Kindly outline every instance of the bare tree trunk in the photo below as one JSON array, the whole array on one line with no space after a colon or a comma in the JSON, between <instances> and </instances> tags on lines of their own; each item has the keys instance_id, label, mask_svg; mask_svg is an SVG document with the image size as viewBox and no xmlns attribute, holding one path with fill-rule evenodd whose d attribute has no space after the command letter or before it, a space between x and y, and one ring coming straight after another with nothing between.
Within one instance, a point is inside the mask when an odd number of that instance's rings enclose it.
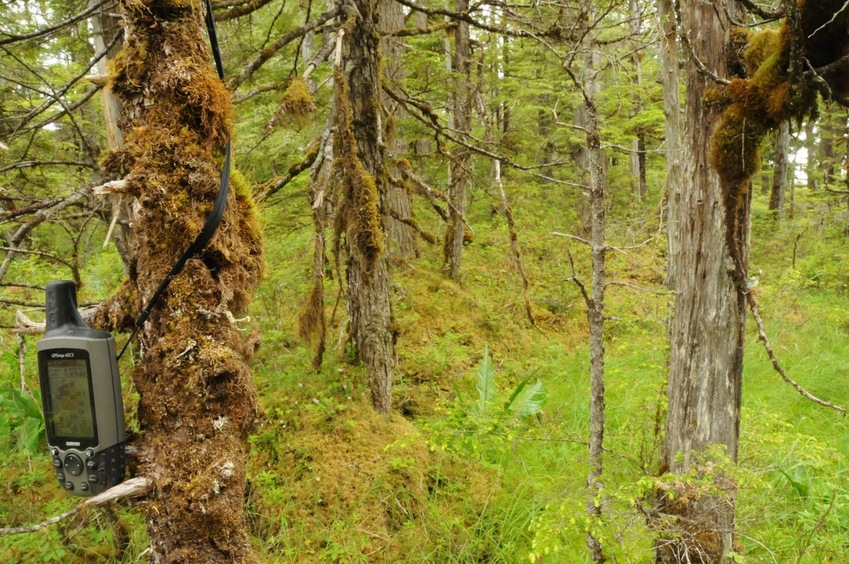
<instances>
[{"instance_id":1,"label":"bare tree trunk","mask_svg":"<svg viewBox=\"0 0 849 564\"><path fill-rule=\"evenodd\" d=\"M677 250L671 257L676 295L671 331L667 421L664 448L665 467L672 472L684 474L695 467L706 468L710 465L699 465L711 445L720 445L735 462L738 450L745 306L729 271L731 261L725 241L725 228L719 182L710 160L711 134L719 117L703 100L706 88L716 87L698 69L691 59L687 66L689 85L686 98L687 119L683 147L683 184L678 192L670 193L670 201L677 201L675 218L670 223L670 238L677 241ZM662 503L661 511L672 517L674 530L657 542L657 562L718 562L732 549L734 530L734 489L718 477L716 485L721 493L687 497L683 491L677 493L674 503ZM721 76L725 74L724 61L725 30L730 29L726 8L733 14L733 2L710 4L693 2L684 5L683 33L687 34L694 56L707 64Z\"/></svg>"},{"instance_id":2,"label":"bare tree trunk","mask_svg":"<svg viewBox=\"0 0 849 564\"><path fill-rule=\"evenodd\" d=\"M667 243L668 254L667 287L675 288L675 266L677 262L674 258L678 251L678 241L671 235L677 231L678 212L680 204L682 180L681 161L680 105L679 94L678 46L674 15L671 10L670 0L658 0L658 12L662 34L660 45L662 64L663 105L665 120L666 164L666 188L668 232Z\"/></svg>"},{"instance_id":3,"label":"bare tree trunk","mask_svg":"<svg viewBox=\"0 0 849 564\"><path fill-rule=\"evenodd\" d=\"M245 343L233 319L243 316L262 271L262 240L247 187L234 181L220 229L200 255L190 259L159 300L140 335L141 359L132 376L139 395L138 418L141 434L134 442L138 447L137 472L153 482L152 492L142 503L155 562L252 562L243 513L247 439L258 418L258 405L247 364L255 347ZM142 203L134 222L138 253L129 270L131 276L119 295L127 300L118 310L132 310L141 302L146 302L202 227L220 186L224 147L229 140L232 117L230 94L216 75L202 30L205 10L202 0L146 3L122 0L126 40L125 48L115 61L114 90L123 103L124 150L114 154L111 163L126 171L127 190Z\"/></svg>"},{"instance_id":4,"label":"bare tree trunk","mask_svg":"<svg viewBox=\"0 0 849 564\"><path fill-rule=\"evenodd\" d=\"M386 208L387 176L384 167L384 147L380 122L380 101L379 36L377 32L377 0L355 0L358 15L349 22L351 37L347 42L349 71L345 77L337 67L336 78L336 109L338 116L334 151L340 164L345 196L344 209L339 211L344 220L348 245L348 309L351 321L351 336L358 355L367 368L372 402L375 410L388 416L391 412L392 388L396 362L387 258L385 253L386 241L383 220Z\"/></svg>"},{"instance_id":5,"label":"bare tree trunk","mask_svg":"<svg viewBox=\"0 0 849 564\"><path fill-rule=\"evenodd\" d=\"M389 185L387 194L388 226L388 238L392 254L404 258L411 257L417 254L416 230L402 220L412 218L413 213L411 196L403 183ZM384 95L382 99L387 122L385 125L387 148L390 158L399 157L405 150L405 138L398 125L406 113L402 105L394 101L391 97ZM393 83L403 82L405 71L400 63L404 50L403 39L395 37L383 37L381 41L382 65L383 74ZM380 31L384 32L402 29L404 25L404 14L401 4L393 0L380 0L378 6ZM400 176L397 170L392 170L392 176L396 178Z\"/></svg>"},{"instance_id":6,"label":"bare tree trunk","mask_svg":"<svg viewBox=\"0 0 849 564\"><path fill-rule=\"evenodd\" d=\"M823 182L823 187L830 188L834 180L835 166L835 155L834 140L837 135L837 131L832 122L831 114L827 112L825 119L821 120L820 129L820 156L822 164Z\"/></svg>"},{"instance_id":7,"label":"bare tree trunk","mask_svg":"<svg viewBox=\"0 0 849 564\"><path fill-rule=\"evenodd\" d=\"M589 146L579 146L572 151L572 156L579 168L583 170L585 175L590 176L590 185L592 181L592 157ZM592 234L593 215L592 204L589 200L581 202L579 206L579 216L583 232ZM589 128L590 117L586 115L587 109L585 104L576 105L574 120L575 125L583 129ZM593 90L588 91L588 95L594 98L601 90L602 85L597 78L584 78L585 85ZM599 53L591 53L584 57L587 69L593 68L597 63L600 57ZM607 163L604 159L601 164L605 177L607 173ZM584 70L585 74L590 75L590 70ZM579 17L586 18L583 12ZM588 21L583 25L589 25Z\"/></svg>"},{"instance_id":8,"label":"bare tree trunk","mask_svg":"<svg viewBox=\"0 0 849 564\"><path fill-rule=\"evenodd\" d=\"M789 121L783 121L780 125L775 137L775 161L773 179L770 196L769 209L776 212L776 220L780 220L782 216L788 181L788 164L790 136L790 126Z\"/></svg>"},{"instance_id":9,"label":"bare tree trunk","mask_svg":"<svg viewBox=\"0 0 849 564\"><path fill-rule=\"evenodd\" d=\"M132 232L129 226L131 214L129 198L122 194L112 196L112 217L105 244L112 239L122 259L126 273L135 252ZM112 41L116 34L121 32L117 20L117 7L113 1L103 3L91 19L93 38L96 52L103 52ZM109 151L122 151L124 145L123 136L119 124L121 106L110 85L107 84L101 88L101 97ZM108 60L114 59L121 47L120 41L102 58L97 63L97 73L102 76L108 75ZM98 0L89 0L89 6L93 7Z\"/></svg>"},{"instance_id":10,"label":"bare tree trunk","mask_svg":"<svg viewBox=\"0 0 849 564\"><path fill-rule=\"evenodd\" d=\"M462 255L465 236L465 214L470 155L468 149L458 145L452 152L449 194L450 204L450 223L446 234L445 247L445 257L450 278L459 281ZM452 68L454 79L453 114L453 126L461 137L471 131L471 91L469 78L470 70L470 35L468 22L458 21L455 30L455 41ZM456 0L455 8L458 13L465 13L469 8L469 0Z\"/></svg>"},{"instance_id":11,"label":"bare tree trunk","mask_svg":"<svg viewBox=\"0 0 849 564\"><path fill-rule=\"evenodd\" d=\"M844 227L844 235L849 237L849 196L846 196L847 207L846 224ZM847 143L845 149L846 153L844 158L847 159L843 162L849 162L849 143ZM849 189L849 174L848 172L844 180L846 190ZM844 135L849 136L849 127L844 131Z\"/></svg>"},{"instance_id":12,"label":"bare tree trunk","mask_svg":"<svg viewBox=\"0 0 849 564\"><path fill-rule=\"evenodd\" d=\"M805 145L807 157L806 161L805 170L807 180L806 185L809 191L813 191L817 189L816 178L816 170L817 156L815 155L816 147L814 129L814 119L808 119L805 123Z\"/></svg>"},{"instance_id":13,"label":"bare tree trunk","mask_svg":"<svg viewBox=\"0 0 849 564\"><path fill-rule=\"evenodd\" d=\"M587 154L589 158L592 276L590 297L585 295L590 335L590 405L588 474L587 481L588 491L587 510L592 519L602 519L602 485L605 420L604 330L605 259L607 250L605 238L605 194L607 186L605 160L602 150L595 98L597 74L594 63L596 56L594 43L588 35L584 42L585 77L583 86L583 115L586 127ZM598 538L591 531L586 538L593 562L604 562L606 558Z\"/></svg>"},{"instance_id":14,"label":"bare tree trunk","mask_svg":"<svg viewBox=\"0 0 849 564\"><path fill-rule=\"evenodd\" d=\"M589 491L588 508L590 515L597 518L601 517L602 502L600 498L602 486L601 480L603 468L603 445L605 422L604 339L604 296L605 282L604 273L606 248L605 237L605 201L606 177L594 104L590 98L586 103L588 128L587 139L590 156L591 193L590 198L592 229L591 237L593 274L592 279L592 297L588 306L588 316L590 331L590 418L588 487ZM606 559L603 554L602 547L598 540L591 533L587 539L593 561L603 563Z\"/></svg>"},{"instance_id":15,"label":"bare tree trunk","mask_svg":"<svg viewBox=\"0 0 849 564\"><path fill-rule=\"evenodd\" d=\"M636 181L635 186L635 197L640 202L644 202L647 195L646 160L645 132L640 130L632 141L632 149L630 157L632 175ZM634 98L634 115L638 114L642 109L643 104L640 93L642 86L642 68L641 61L644 53L639 50L634 52L631 58L634 65L634 83L636 87ZM629 10L630 14L629 25L632 39L636 39L640 35L641 21L640 6L636 0L629 0Z\"/></svg>"}]
</instances>

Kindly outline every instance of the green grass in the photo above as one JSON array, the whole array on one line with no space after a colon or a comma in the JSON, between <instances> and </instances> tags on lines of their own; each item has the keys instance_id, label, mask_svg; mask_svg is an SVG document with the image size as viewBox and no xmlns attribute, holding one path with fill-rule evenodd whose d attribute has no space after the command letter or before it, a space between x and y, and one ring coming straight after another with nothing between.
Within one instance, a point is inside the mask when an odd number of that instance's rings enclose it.
<instances>
[{"instance_id":1,"label":"green grass","mask_svg":"<svg viewBox=\"0 0 849 564\"><path fill-rule=\"evenodd\" d=\"M571 276L568 251L574 255L578 275L588 282L587 252L575 243L549 235L557 209L518 209L520 236L539 327L527 323L504 222L482 195L471 214L477 238L465 251L463 284L450 283L440 271L440 248L424 246L418 259L394 265L392 293L399 334L396 414L388 425L370 412L363 368L352 363L339 340L344 300L329 331L328 352L321 372L311 369L312 348L298 340L295 319L310 286L311 239L300 201L292 198L265 213L269 273L255 297L252 315L264 339L253 370L267 418L252 440L246 512L256 554L267 562L514 562L543 559L547 562L585 561L587 531L591 526L616 561L650 562L652 535L639 508L648 503L659 462L665 392L667 295L611 285L607 296L605 486L605 513L601 523L585 518L589 359L584 305ZM849 428L846 419L805 400L775 374L750 324L746 347L740 467L732 473L738 484L738 536L745 562L837 562L849 551L849 483ZM824 225L821 236L799 239L795 270L791 264L795 238L815 214L819 201L797 198L797 216L776 229L757 201L752 264L760 279L756 292L775 351L790 375L812 393L839 404L849 404L845 346L849 322L842 258L845 241L836 215ZM73 504L54 483L41 434L34 445L20 439L25 422L0 412L9 430L0 470L5 494L0 501L0 518L6 526L38 522ZM119 534L109 516L93 511L38 533L0 537L2 561L114 561ZM610 256L609 275L614 280L662 291L663 241ZM547 396L539 413L522 421L499 411L512 390L526 379L540 380ZM139 514L123 504L117 514L128 530L125 562L142 560L147 541ZM497 391L491 406L479 414L476 371L487 348L492 356ZM90 267L93 293L114 278L114 256L109 255ZM7 353L2 364L2 392L6 398L20 381L15 355ZM613 227L612 240L642 240L624 220ZM338 274L326 286L329 314L338 292ZM35 385L32 339L25 372L31 387ZM516 197L517 207L534 203L535 193ZM15 341L4 337L4 349L14 351Z\"/></svg>"}]
</instances>

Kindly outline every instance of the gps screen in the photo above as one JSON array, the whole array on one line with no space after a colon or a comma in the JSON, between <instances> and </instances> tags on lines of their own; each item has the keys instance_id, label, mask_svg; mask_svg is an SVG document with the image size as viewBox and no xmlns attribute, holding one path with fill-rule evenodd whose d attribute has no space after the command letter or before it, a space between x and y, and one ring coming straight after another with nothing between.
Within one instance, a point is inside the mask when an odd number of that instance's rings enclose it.
<instances>
[{"instance_id":1,"label":"gps screen","mask_svg":"<svg viewBox=\"0 0 849 564\"><path fill-rule=\"evenodd\" d=\"M49 359L47 363L47 375L50 412L48 419L54 437L83 439L96 440L96 432L88 365L86 359Z\"/></svg>"}]
</instances>

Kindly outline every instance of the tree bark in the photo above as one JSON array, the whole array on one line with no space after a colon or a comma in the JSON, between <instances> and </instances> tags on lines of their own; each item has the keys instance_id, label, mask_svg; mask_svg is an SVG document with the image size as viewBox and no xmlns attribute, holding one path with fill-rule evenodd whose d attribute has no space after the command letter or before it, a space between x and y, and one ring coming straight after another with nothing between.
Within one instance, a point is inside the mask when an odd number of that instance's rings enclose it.
<instances>
[{"instance_id":1,"label":"tree bark","mask_svg":"<svg viewBox=\"0 0 849 564\"><path fill-rule=\"evenodd\" d=\"M812 192L817 189L816 176L816 172L817 155L815 154L816 148L814 129L814 120L810 119L805 121L805 145L807 158L806 159L805 172L807 177L806 182L807 189Z\"/></svg>"},{"instance_id":2,"label":"tree bark","mask_svg":"<svg viewBox=\"0 0 849 564\"><path fill-rule=\"evenodd\" d=\"M584 55L583 83L575 84L581 89L583 118L590 179L589 201L591 234L590 238L592 269L591 290L589 294L581 287L587 307L590 348L590 385L587 488L588 486L587 511L591 519L597 521L602 518L602 484L605 419L604 326L605 266L607 247L605 237L605 197L607 186L607 174L606 161L602 148L595 94L598 90L598 75L595 62L599 55L593 35L595 31L587 27L583 43ZM590 529L587 536L587 544L592 562L605 562L606 558L601 541ZM591 7L585 6L582 10L582 21L587 22L593 20ZM576 83L576 73L571 71L570 75Z\"/></svg>"},{"instance_id":3,"label":"tree bark","mask_svg":"<svg viewBox=\"0 0 849 564\"><path fill-rule=\"evenodd\" d=\"M632 175L635 180L635 197L640 203L644 202L647 196L646 153L645 132L641 130L636 132L635 137L632 141L632 148L630 158ZM636 50L631 57L634 67L634 81L635 91L634 98L634 115L639 114L643 108L643 103L640 93L642 86L642 68L641 61L644 54L642 50ZM629 0L629 24L632 41L639 37L642 25L640 7L636 0Z\"/></svg>"},{"instance_id":4,"label":"tree bark","mask_svg":"<svg viewBox=\"0 0 849 564\"><path fill-rule=\"evenodd\" d=\"M605 239L605 202L606 176L594 101L591 94L584 99L588 130L586 135L590 161L590 184L592 279L592 297L588 304L588 317L590 332L590 415L588 487L589 491L588 511L594 518L601 518L602 501L601 497L603 465L603 445L605 425L604 332L605 255L607 251ZM594 563L606 561L599 540L589 533L588 543ZM592 91L590 82L587 90Z\"/></svg>"},{"instance_id":5,"label":"tree bark","mask_svg":"<svg viewBox=\"0 0 849 564\"><path fill-rule=\"evenodd\" d=\"M671 259L677 254L678 241L671 235L679 229L677 224L682 190L680 113L678 51L678 46L674 15L669 0L658 0L657 5L662 35L660 42L660 54L662 62L662 82L665 138L666 144L666 189L668 230L667 245L668 255L667 286L671 289L675 288L675 261Z\"/></svg>"},{"instance_id":6,"label":"tree bark","mask_svg":"<svg viewBox=\"0 0 849 564\"><path fill-rule=\"evenodd\" d=\"M380 125L381 97L377 0L355 0L358 15L345 24L350 30L347 62L350 70L345 77L337 67L337 85L336 110L339 117L334 149L341 166L345 196L344 217L348 247L347 279L348 283L348 310L351 322L351 337L358 355L367 368L372 403L376 411L388 416L391 411L393 378L396 362L386 247L384 219L386 214L387 175L384 166L384 147Z\"/></svg>"},{"instance_id":7,"label":"tree bark","mask_svg":"<svg viewBox=\"0 0 849 564\"><path fill-rule=\"evenodd\" d=\"M835 166L835 155L834 140L836 136L836 129L833 124L831 116L829 111L821 122L820 127L819 156L822 162L823 186L830 189L834 178Z\"/></svg>"},{"instance_id":8,"label":"tree bark","mask_svg":"<svg viewBox=\"0 0 849 564\"><path fill-rule=\"evenodd\" d=\"M247 439L258 418L258 404L247 365L255 346L244 342L232 318L243 316L262 271L262 241L247 187L234 182L220 228L205 249L189 261L162 296L140 334L141 359L132 376L139 395L138 418L141 434L134 442L138 448L136 472L152 481L153 491L141 504L148 526L153 562L253 562L243 516ZM229 138L232 119L230 95L216 75L203 33L204 4L201 0L144 2L121 0L127 44L114 63L113 87L123 104L122 126L126 148L110 158L115 174L124 169L129 193L142 203L134 220L138 253L129 267L130 276L119 294L125 299L120 310L137 311L138 304L146 302L202 227L220 185L223 150Z\"/></svg>"},{"instance_id":9,"label":"tree bark","mask_svg":"<svg viewBox=\"0 0 849 564\"><path fill-rule=\"evenodd\" d=\"M106 243L111 237L124 263L125 275L135 252L132 230L129 225L131 214L129 202L123 194L109 196L112 201L112 217ZM91 19L92 34L96 52L103 52L120 30L117 21L117 7L112 1L101 5ZM121 106L110 85L108 84L101 88L101 98L107 137L108 150L119 151L124 147L123 136L119 124ZM114 59L120 49L120 41L106 54L108 55L97 62L97 73L102 76L108 75L108 60ZM89 0L89 6L94 7L98 0ZM104 182L111 179L105 178Z\"/></svg>"},{"instance_id":10,"label":"tree bark","mask_svg":"<svg viewBox=\"0 0 849 564\"><path fill-rule=\"evenodd\" d=\"M390 253L401 258L408 258L417 255L416 230L402 220L412 218L413 212L411 196L403 183L388 185L387 202L388 213L387 222ZM390 158L398 157L406 150L405 137L399 127L399 122L406 117L403 106L384 94L382 100L387 122L385 126L387 141L387 148ZM393 83L400 83L404 81L405 70L400 63L404 52L404 40L397 37L382 37L381 42L382 66L383 74ZM380 31L385 32L398 30L404 28L404 13L401 5L394 0L380 0L378 6ZM390 167L392 177L399 178L401 174L390 165L386 165Z\"/></svg>"},{"instance_id":11,"label":"tree bark","mask_svg":"<svg viewBox=\"0 0 849 564\"><path fill-rule=\"evenodd\" d=\"M736 461L738 448L745 311L744 297L738 293L731 274L732 264L725 242L724 214L718 178L710 162L711 135L719 116L703 101L706 89L716 86L698 69L691 57L687 65L686 125L683 143L683 183L679 193L670 192L670 201L676 201L675 217L670 223L670 238L678 242L671 260L676 295L671 330L669 377L667 393L668 410L664 448L665 468L674 473L686 473L695 467L707 469L704 459L711 445L721 445L731 459ZM661 511L673 517L674 530L657 542L657 562L718 562L731 550L734 532L734 492L732 486L717 479L720 494L685 497L685 491L676 492L675 502L662 503ZM734 2L723 2L717 5L693 2L684 5L683 33L687 35L693 56L704 62L720 76L725 75L724 60L725 31L731 27L726 15L734 12ZM746 241L741 241L741 249L747 249Z\"/></svg>"},{"instance_id":12,"label":"tree bark","mask_svg":"<svg viewBox=\"0 0 849 564\"><path fill-rule=\"evenodd\" d=\"M465 237L465 216L470 154L466 147L458 146L451 153L449 197L451 205L449 213L450 223L447 230L445 244L445 260L448 267L449 277L453 280L459 280L463 248ZM453 124L460 137L465 137L471 130L471 91L469 79L470 69L470 40L469 23L458 20L454 33L455 41L452 65L454 86L453 103ZM469 8L469 0L456 0L455 8L458 13L466 13Z\"/></svg>"},{"instance_id":13,"label":"tree bark","mask_svg":"<svg viewBox=\"0 0 849 564\"><path fill-rule=\"evenodd\" d=\"M789 121L783 121L780 125L775 137L775 148L774 171L769 203L769 210L776 211L776 220L780 220L782 216L788 182L788 164L790 136L790 126Z\"/></svg>"}]
</instances>

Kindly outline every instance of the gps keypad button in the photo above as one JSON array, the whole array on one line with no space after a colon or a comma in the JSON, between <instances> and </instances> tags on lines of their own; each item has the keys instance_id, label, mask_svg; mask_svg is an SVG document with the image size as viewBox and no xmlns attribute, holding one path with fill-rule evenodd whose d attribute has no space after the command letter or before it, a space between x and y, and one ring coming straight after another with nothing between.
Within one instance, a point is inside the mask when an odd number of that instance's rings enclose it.
<instances>
[{"instance_id":1,"label":"gps keypad button","mask_svg":"<svg viewBox=\"0 0 849 564\"><path fill-rule=\"evenodd\" d=\"M73 476L78 476L82 474L83 470L83 461L75 454L71 453L65 456L64 467L67 472Z\"/></svg>"}]
</instances>

